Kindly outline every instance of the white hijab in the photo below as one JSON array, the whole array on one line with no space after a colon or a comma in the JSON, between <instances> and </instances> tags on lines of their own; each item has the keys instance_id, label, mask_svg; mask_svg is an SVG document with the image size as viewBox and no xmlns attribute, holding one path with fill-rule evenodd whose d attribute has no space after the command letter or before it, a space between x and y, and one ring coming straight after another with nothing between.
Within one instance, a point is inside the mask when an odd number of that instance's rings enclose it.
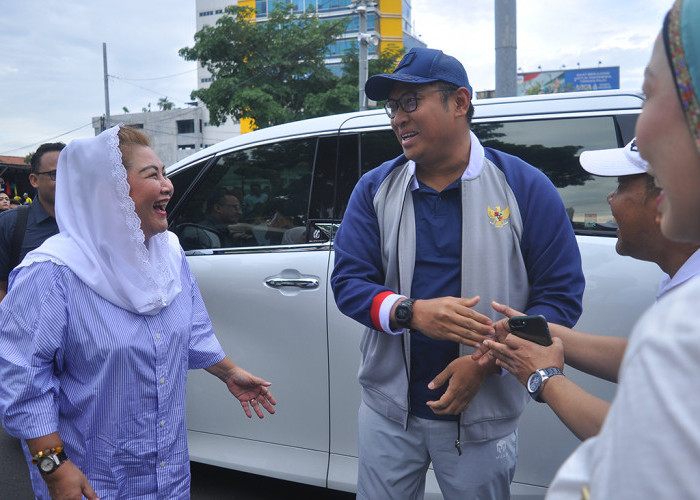
<instances>
[{"instance_id":1,"label":"white hijab","mask_svg":"<svg viewBox=\"0 0 700 500\"><path fill-rule=\"evenodd\" d=\"M94 138L73 140L59 155L57 171L55 210L60 233L48 239L37 249L29 253L18 267L49 260L68 267L95 292L110 302L134 313L152 315L171 303L181 290L179 277L182 255L177 237L169 232L157 234L146 242L130 191L120 149L118 136L119 126L114 126Z\"/></svg>"}]
</instances>

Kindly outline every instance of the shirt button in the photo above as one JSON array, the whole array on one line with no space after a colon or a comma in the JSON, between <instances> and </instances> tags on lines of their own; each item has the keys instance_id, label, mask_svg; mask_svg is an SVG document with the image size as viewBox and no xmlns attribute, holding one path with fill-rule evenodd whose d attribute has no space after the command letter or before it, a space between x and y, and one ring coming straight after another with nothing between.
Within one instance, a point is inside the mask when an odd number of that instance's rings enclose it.
<instances>
[{"instance_id":1,"label":"shirt button","mask_svg":"<svg viewBox=\"0 0 700 500\"><path fill-rule=\"evenodd\" d=\"M165 462L161 462L160 465L161 467L165 467L166 463Z\"/></svg>"},{"instance_id":2,"label":"shirt button","mask_svg":"<svg viewBox=\"0 0 700 500\"><path fill-rule=\"evenodd\" d=\"M161 427L164 427L165 425L165 421L161 421L160 424Z\"/></svg>"},{"instance_id":3,"label":"shirt button","mask_svg":"<svg viewBox=\"0 0 700 500\"><path fill-rule=\"evenodd\" d=\"M156 339L160 339L161 338L161 334L159 333L157 334L156 335Z\"/></svg>"},{"instance_id":4,"label":"shirt button","mask_svg":"<svg viewBox=\"0 0 700 500\"><path fill-rule=\"evenodd\" d=\"M164 378L161 378L159 381L160 384L164 384L165 381Z\"/></svg>"}]
</instances>

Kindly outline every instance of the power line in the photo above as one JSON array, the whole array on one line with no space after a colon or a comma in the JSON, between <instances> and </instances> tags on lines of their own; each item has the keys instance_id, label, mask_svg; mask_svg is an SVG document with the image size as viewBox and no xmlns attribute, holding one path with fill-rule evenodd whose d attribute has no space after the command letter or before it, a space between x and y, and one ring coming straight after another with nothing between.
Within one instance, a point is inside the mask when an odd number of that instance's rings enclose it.
<instances>
[{"instance_id":1,"label":"power line","mask_svg":"<svg viewBox=\"0 0 700 500\"><path fill-rule=\"evenodd\" d=\"M110 78L113 78L129 85L133 86L161 97L170 98L162 92L155 91L155 90L144 87L131 82L112 75L109 75ZM184 101L180 101L178 100L179 103L186 104L186 102Z\"/></svg>"},{"instance_id":2,"label":"power line","mask_svg":"<svg viewBox=\"0 0 700 500\"><path fill-rule=\"evenodd\" d=\"M187 74L192 73L197 71L196 67L195 69L190 70L183 72L164 76L160 77L146 78L132 78L122 77L115 75L108 75L114 78L123 80L128 81L145 81L158 80L170 78Z\"/></svg>"},{"instance_id":3,"label":"power line","mask_svg":"<svg viewBox=\"0 0 700 500\"><path fill-rule=\"evenodd\" d=\"M5 155L12 152L28 148L52 141L66 135L79 130L88 126L92 126L92 122L81 126L50 138L45 139L34 143L7 151L0 154Z\"/></svg>"}]
</instances>

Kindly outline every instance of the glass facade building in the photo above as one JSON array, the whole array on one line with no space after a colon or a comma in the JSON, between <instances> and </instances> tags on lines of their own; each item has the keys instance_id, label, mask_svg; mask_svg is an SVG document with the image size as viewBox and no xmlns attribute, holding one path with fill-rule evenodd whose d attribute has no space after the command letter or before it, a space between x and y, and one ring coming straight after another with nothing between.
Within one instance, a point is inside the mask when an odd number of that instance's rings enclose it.
<instances>
[{"instance_id":1,"label":"glass facade building","mask_svg":"<svg viewBox=\"0 0 700 500\"><path fill-rule=\"evenodd\" d=\"M408 49L417 46L426 46L414 35L411 17L411 0L374 0L367 10L367 32L375 38L378 43L369 47L369 58L374 57L378 52L390 46ZM327 67L339 75L343 67L341 59L344 53L357 49L357 38L359 31L359 16L351 4L351 0L291 0L293 11L298 13L312 11L317 13L322 19L333 20L343 18L351 18L345 33L329 46L326 57ZM280 0L239 0L236 4L254 8L257 22L264 22L269 13ZM198 16L204 11L218 17L222 4L231 5L232 1L197 0ZM206 24L213 24L216 19L210 19Z\"/></svg>"}]
</instances>

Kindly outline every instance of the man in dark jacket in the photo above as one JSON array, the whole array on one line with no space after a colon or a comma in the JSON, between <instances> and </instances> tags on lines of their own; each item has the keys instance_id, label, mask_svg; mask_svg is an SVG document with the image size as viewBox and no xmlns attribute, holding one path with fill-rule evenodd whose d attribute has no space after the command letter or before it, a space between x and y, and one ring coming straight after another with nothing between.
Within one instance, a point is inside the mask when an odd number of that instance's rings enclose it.
<instances>
[{"instance_id":1,"label":"man in dark jacket","mask_svg":"<svg viewBox=\"0 0 700 500\"><path fill-rule=\"evenodd\" d=\"M471 87L462 63L438 50L418 48L407 53L392 74L375 75L366 82L366 95L375 101L386 100L385 108L404 154L365 174L355 188L334 242L336 262L331 282L339 309L367 327L361 343L362 355L359 379L363 391L359 417L359 469L357 498L423 498L426 472L431 461L444 498L508 499L517 457L517 422L530 396L513 375L503 374L493 364L482 368L468 356L485 337L494 333L493 322L502 317L491 308L491 301L514 303L529 314L543 314L550 320L572 326L580 315L584 282L579 251L571 224L557 190L543 173L518 158L482 146L470 129L473 112Z\"/></svg>"},{"instance_id":2,"label":"man in dark jacket","mask_svg":"<svg viewBox=\"0 0 700 500\"><path fill-rule=\"evenodd\" d=\"M57 165L59 154L66 144L60 143L46 143L41 145L31 157L31 171L29 178L31 185L38 191L32 203L24 207L6 211L0 217L0 301L6 295L9 275L12 270L24 257L28 252L38 247L48 238L58 232L54 208ZM18 221L26 226L23 232L15 233Z\"/></svg>"}]
</instances>

